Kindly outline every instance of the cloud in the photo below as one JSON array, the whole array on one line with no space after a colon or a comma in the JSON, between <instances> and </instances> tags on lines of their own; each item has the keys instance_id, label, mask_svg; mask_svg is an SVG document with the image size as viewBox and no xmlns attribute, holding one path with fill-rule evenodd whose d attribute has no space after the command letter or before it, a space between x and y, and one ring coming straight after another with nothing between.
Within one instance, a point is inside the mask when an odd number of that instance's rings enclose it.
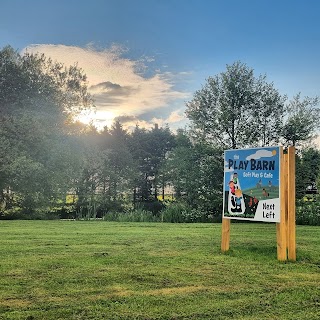
<instances>
[{"instance_id":1,"label":"cloud","mask_svg":"<svg viewBox=\"0 0 320 320\"><path fill-rule=\"evenodd\" d=\"M137 121L138 121L140 120L136 117L134 116L122 115L124 116L119 116L114 119L115 121L119 121L121 124L130 123Z\"/></svg>"},{"instance_id":2,"label":"cloud","mask_svg":"<svg viewBox=\"0 0 320 320\"><path fill-rule=\"evenodd\" d=\"M168 123L172 123L179 122L185 119L185 117L184 112L183 114L181 110L177 110L173 111L170 115L167 120L168 120Z\"/></svg>"},{"instance_id":3,"label":"cloud","mask_svg":"<svg viewBox=\"0 0 320 320\"><path fill-rule=\"evenodd\" d=\"M137 117L147 112L153 111L158 113L162 109L175 104L179 101L184 105L184 100L189 97L189 94L175 89L175 75L167 71L165 72L158 71L148 77L144 76L147 67L147 63L154 60L154 58L144 57L136 60L125 58L124 54L128 55L128 50L122 46L114 45L106 49L98 50L91 46L83 48L73 46L57 45L47 45L32 45L24 49L31 53L41 52L52 59L63 63L67 66L77 63L78 67L82 68L87 76L88 82L88 89L95 101L96 109L96 113L92 115L92 120L101 126L110 124L113 119L123 115ZM179 111L175 111L166 119L161 120L171 122L183 117ZM102 120L106 114L105 122Z\"/></svg>"},{"instance_id":4,"label":"cloud","mask_svg":"<svg viewBox=\"0 0 320 320\"><path fill-rule=\"evenodd\" d=\"M270 157L274 156L273 152L271 151L260 149L262 150L258 150L253 154L246 157L246 160L257 159L259 159L263 157Z\"/></svg>"},{"instance_id":5,"label":"cloud","mask_svg":"<svg viewBox=\"0 0 320 320\"><path fill-rule=\"evenodd\" d=\"M114 121L118 121L127 129L132 130L137 126L148 129L152 129L150 128L154 127L154 122L147 122L149 121L142 120L135 116L125 115L121 115L123 116L118 116L114 118Z\"/></svg>"},{"instance_id":6,"label":"cloud","mask_svg":"<svg viewBox=\"0 0 320 320\"><path fill-rule=\"evenodd\" d=\"M118 116L114 118L115 121L119 121L122 124L127 128L132 129L136 126L138 125L140 127L146 128L150 128L154 127L155 124L157 124L161 127L168 125L170 126L171 125L185 120L185 118L182 110L175 110L166 118L160 118L154 117L149 121L143 120L136 116L130 115L124 115Z\"/></svg>"},{"instance_id":7,"label":"cloud","mask_svg":"<svg viewBox=\"0 0 320 320\"><path fill-rule=\"evenodd\" d=\"M171 112L169 116L166 118L161 118L153 117L151 121L152 123L156 123L161 126L167 125L167 124L169 125L180 122L186 120L186 118L182 109L178 109L180 110L175 110Z\"/></svg>"},{"instance_id":8,"label":"cloud","mask_svg":"<svg viewBox=\"0 0 320 320\"><path fill-rule=\"evenodd\" d=\"M316 147L317 146L320 150L320 136L318 136L315 140Z\"/></svg>"},{"instance_id":9,"label":"cloud","mask_svg":"<svg viewBox=\"0 0 320 320\"><path fill-rule=\"evenodd\" d=\"M106 90L113 90L115 91L120 90L123 88L118 84L116 84L109 81L105 81L107 82L98 83L100 84L93 85L90 87L89 88L90 91L98 91L98 92Z\"/></svg>"}]
</instances>

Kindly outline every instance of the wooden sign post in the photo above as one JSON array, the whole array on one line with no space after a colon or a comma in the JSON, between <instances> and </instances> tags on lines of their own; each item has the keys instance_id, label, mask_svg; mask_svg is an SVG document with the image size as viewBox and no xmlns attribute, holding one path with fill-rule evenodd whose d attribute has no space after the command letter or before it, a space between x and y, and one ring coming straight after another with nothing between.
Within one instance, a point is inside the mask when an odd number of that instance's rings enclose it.
<instances>
[{"instance_id":1,"label":"wooden sign post","mask_svg":"<svg viewBox=\"0 0 320 320\"><path fill-rule=\"evenodd\" d=\"M282 178L284 182L281 191L281 199L282 204L281 208L281 219L276 228L277 232L277 257L279 261L284 261L288 260L292 261L296 261L296 237L295 210L296 212L295 203L295 147L288 147L288 154L283 154L282 164Z\"/></svg>"},{"instance_id":2,"label":"wooden sign post","mask_svg":"<svg viewBox=\"0 0 320 320\"><path fill-rule=\"evenodd\" d=\"M226 151L225 156L224 204L224 212L222 220L222 228L221 249L222 253L228 251L230 246L230 235L231 219L276 222L277 244L277 259L280 261L296 261L296 238L295 215L295 147L289 147L285 155L282 147L267 147L263 148ZM240 186L240 175L242 179L243 191ZM274 181L278 185L273 185ZM225 185L229 182L229 186ZM261 169L259 165L261 162ZM259 179L257 183L254 182Z\"/></svg>"}]
</instances>

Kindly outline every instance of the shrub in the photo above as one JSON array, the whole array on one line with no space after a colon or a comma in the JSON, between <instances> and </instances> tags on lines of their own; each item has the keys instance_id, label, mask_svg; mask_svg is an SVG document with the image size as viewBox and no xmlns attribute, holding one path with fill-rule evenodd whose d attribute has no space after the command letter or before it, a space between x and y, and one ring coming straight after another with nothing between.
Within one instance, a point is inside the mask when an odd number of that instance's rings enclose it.
<instances>
[{"instance_id":1,"label":"shrub","mask_svg":"<svg viewBox=\"0 0 320 320\"><path fill-rule=\"evenodd\" d=\"M310 225L319 226L320 224L320 204L319 199L318 197L318 201L310 202L306 202L300 201L297 203L296 212L296 223L302 225Z\"/></svg>"},{"instance_id":2,"label":"shrub","mask_svg":"<svg viewBox=\"0 0 320 320\"><path fill-rule=\"evenodd\" d=\"M164 203L160 201L156 200L153 200L149 201L137 203L136 207L137 207L139 211L140 208L146 211L151 212L155 215L158 215L164 208Z\"/></svg>"},{"instance_id":3,"label":"shrub","mask_svg":"<svg viewBox=\"0 0 320 320\"><path fill-rule=\"evenodd\" d=\"M15 207L0 213L0 220L55 220L60 218L59 214L58 213L53 211L54 212L43 210L35 210L29 213L28 213L24 210L18 207Z\"/></svg>"},{"instance_id":4,"label":"shrub","mask_svg":"<svg viewBox=\"0 0 320 320\"><path fill-rule=\"evenodd\" d=\"M25 219L26 217L26 215L22 213L20 208L16 207L13 208L9 209L8 209L4 211L0 212L0 219L3 220L12 220Z\"/></svg>"},{"instance_id":5,"label":"shrub","mask_svg":"<svg viewBox=\"0 0 320 320\"><path fill-rule=\"evenodd\" d=\"M184 222L188 222L192 223L197 222L208 222L208 214L197 209L193 208L192 209L181 212L184 219Z\"/></svg>"},{"instance_id":6,"label":"shrub","mask_svg":"<svg viewBox=\"0 0 320 320\"><path fill-rule=\"evenodd\" d=\"M182 214L186 209L187 211L187 207L185 204L181 203L169 203L166 208L162 210L161 215L161 219L163 222L178 223L184 222L184 218Z\"/></svg>"},{"instance_id":7,"label":"shrub","mask_svg":"<svg viewBox=\"0 0 320 320\"><path fill-rule=\"evenodd\" d=\"M178 202L174 202L168 204L166 208L162 210L162 222L181 223L206 222L212 222L214 217L206 212L204 212L198 209L192 208L188 205L184 203Z\"/></svg>"},{"instance_id":8,"label":"shrub","mask_svg":"<svg viewBox=\"0 0 320 320\"><path fill-rule=\"evenodd\" d=\"M159 222L160 220L158 217L151 212L143 209L132 210L134 211L125 212L109 213L104 216L104 220L108 221L129 222Z\"/></svg>"},{"instance_id":9,"label":"shrub","mask_svg":"<svg viewBox=\"0 0 320 320\"><path fill-rule=\"evenodd\" d=\"M76 212L75 205L71 204L66 204L66 205L60 208L55 209L54 212L58 214L61 220L62 219L75 219L76 217Z\"/></svg>"}]
</instances>

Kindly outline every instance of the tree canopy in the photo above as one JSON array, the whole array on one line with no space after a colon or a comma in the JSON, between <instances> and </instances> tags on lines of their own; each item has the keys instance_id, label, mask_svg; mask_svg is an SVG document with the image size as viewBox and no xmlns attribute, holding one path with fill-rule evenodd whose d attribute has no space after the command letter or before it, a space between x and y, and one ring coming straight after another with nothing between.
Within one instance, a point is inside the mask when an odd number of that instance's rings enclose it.
<instances>
[{"instance_id":1,"label":"tree canopy","mask_svg":"<svg viewBox=\"0 0 320 320\"><path fill-rule=\"evenodd\" d=\"M313 139L316 135L317 129L318 131L320 127L319 104L319 98L317 97L313 98L305 97L301 100L301 96L300 93L293 97L287 106L287 119L283 127L282 135L286 144L295 146L301 142Z\"/></svg>"},{"instance_id":2,"label":"tree canopy","mask_svg":"<svg viewBox=\"0 0 320 320\"><path fill-rule=\"evenodd\" d=\"M75 114L84 108L93 108L93 103L86 86L86 77L77 66L65 67L61 64L48 59L44 55L32 54L19 54L10 47L5 47L0 52L0 144L0 149L5 151L0 161L1 200L5 200L5 207L10 208L13 204L8 195L14 193L16 202L29 211L39 203L49 204L56 197L69 188L70 174L68 163L74 161L73 156L68 151L71 142L67 134L68 130L67 125Z\"/></svg>"},{"instance_id":3,"label":"tree canopy","mask_svg":"<svg viewBox=\"0 0 320 320\"><path fill-rule=\"evenodd\" d=\"M255 145L267 145L279 141L279 135L284 107L284 99L274 87L272 83L268 83L265 76L254 77L254 71L246 65L238 61L231 65L227 65L227 70L215 76L208 78L205 85L200 90L196 91L191 101L187 102L187 116L192 122L192 130L198 137L225 149L243 147Z\"/></svg>"}]
</instances>

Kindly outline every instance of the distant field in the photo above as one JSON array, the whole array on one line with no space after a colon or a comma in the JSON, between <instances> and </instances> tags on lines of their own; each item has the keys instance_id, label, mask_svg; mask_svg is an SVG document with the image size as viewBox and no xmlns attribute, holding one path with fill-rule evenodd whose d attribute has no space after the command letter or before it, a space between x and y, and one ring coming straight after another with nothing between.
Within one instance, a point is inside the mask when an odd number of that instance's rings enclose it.
<instances>
[{"instance_id":1,"label":"distant field","mask_svg":"<svg viewBox=\"0 0 320 320\"><path fill-rule=\"evenodd\" d=\"M297 263L281 263L276 260L276 236L274 224L239 223L231 222L231 251L227 254L220 254L221 224L114 223L99 221L84 222L78 221L0 221L0 319L21 319L25 320L48 319L142 319L251 319L320 319L320 227L297 226Z\"/></svg>"}]
</instances>

